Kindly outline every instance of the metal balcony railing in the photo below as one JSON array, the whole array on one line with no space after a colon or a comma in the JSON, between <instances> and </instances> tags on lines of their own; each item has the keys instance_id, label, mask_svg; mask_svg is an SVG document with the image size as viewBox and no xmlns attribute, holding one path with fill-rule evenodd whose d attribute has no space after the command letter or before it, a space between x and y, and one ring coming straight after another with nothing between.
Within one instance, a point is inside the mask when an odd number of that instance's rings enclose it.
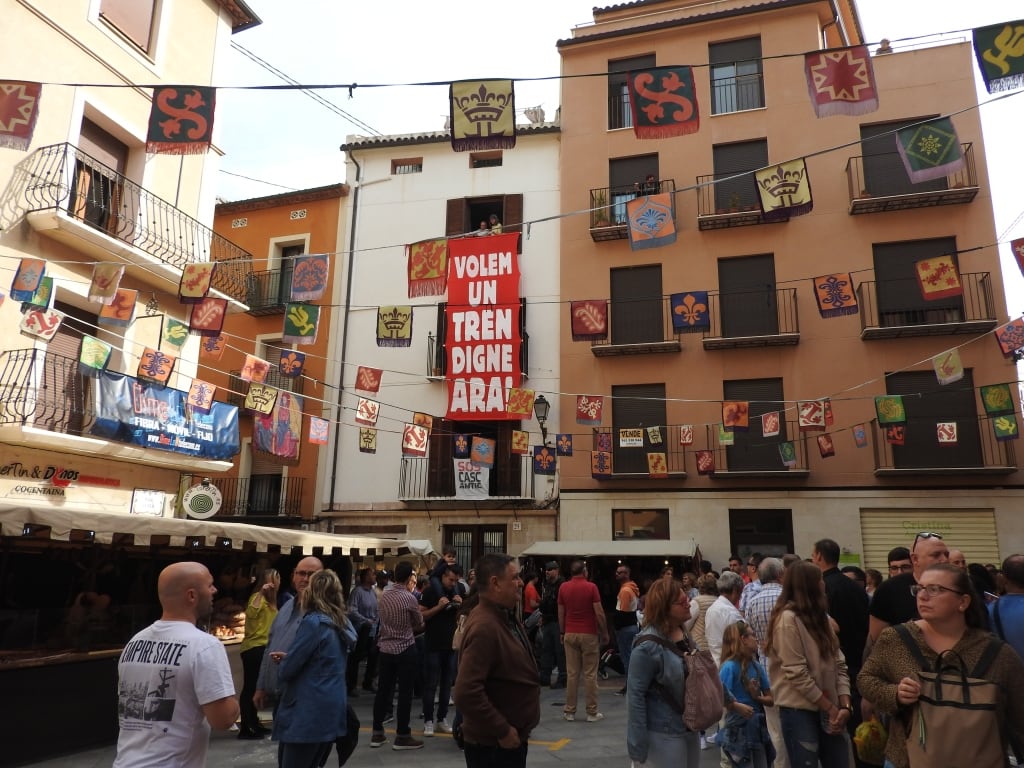
<instances>
[{"instance_id":1,"label":"metal balcony railing","mask_svg":"<svg viewBox=\"0 0 1024 768\"><path fill-rule=\"evenodd\" d=\"M281 390L290 392L299 395L303 395L303 377L287 377L281 374L279 368L272 367L268 370L264 383L268 386ZM229 372L228 385L228 391L225 397L225 401L242 409L248 390L249 382L241 378L241 370L234 370Z\"/></svg>"},{"instance_id":2,"label":"metal balcony railing","mask_svg":"<svg viewBox=\"0 0 1024 768\"><path fill-rule=\"evenodd\" d=\"M1017 470L1013 441L1000 441L995 438L992 421L998 417L949 419L957 424L957 442L952 445L939 445L937 437L937 418L909 418L903 426L904 446L888 443L886 431L889 425L880 425L874 418L871 422L871 429L876 475L930 474L939 475L962 474L1009 474Z\"/></svg>"},{"instance_id":3,"label":"metal balcony railing","mask_svg":"<svg viewBox=\"0 0 1024 768\"><path fill-rule=\"evenodd\" d=\"M439 340L435 334L428 333L426 374L429 379L439 379L445 376L447 372L447 355L443 337ZM522 328L521 333L520 356L520 368L524 378L529 378L529 349L530 335Z\"/></svg>"},{"instance_id":4,"label":"metal balcony railing","mask_svg":"<svg viewBox=\"0 0 1024 768\"><path fill-rule=\"evenodd\" d=\"M674 197L675 185L673 178L650 182L640 181L634 184L590 189L590 233L594 241L624 239L628 238L628 229L626 205L630 201L642 195L664 193L671 193Z\"/></svg>"},{"instance_id":5,"label":"metal balcony railing","mask_svg":"<svg viewBox=\"0 0 1024 768\"><path fill-rule=\"evenodd\" d=\"M249 477L210 475L209 479L222 495L222 505L217 515L221 517L242 516L261 516L302 517L302 496L305 478L292 476L270 475L256 475ZM185 486L198 485L205 477L186 475Z\"/></svg>"},{"instance_id":6,"label":"metal balcony railing","mask_svg":"<svg viewBox=\"0 0 1024 768\"><path fill-rule=\"evenodd\" d=\"M762 108L765 104L764 95L763 76L761 72L716 78L711 81L712 114L723 114L746 110Z\"/></svg>"},{"instance_id":7,"label":"metal balcony railing","mask_svg":"<svg viewBox=\"0 0 1024 768\"><path fill-rule=\"evenodd\" d=\"M769 223L764 220L752 171L735 179L738 172L709 174L697 176L698 214L698 229L703 230L720 229Z\"/></svg>"},{"instance_id":8,"label":"metal balcony railing","mask_svg":"<svg viewBox=\"0 0 1024 768\"><path fill-rule=\"evenodd\" d=\"M783 474L808 471L807 436L800 432L797 421L786 421L780 436L767 438L760 435L760 418L751 419L752 425L748 432L733 432L734 445L720 445L717 427L707 427L708 445L714 446L716 476L755 474L762 476L768 474ZM778 446L787 441L793 442L795 450L796 464L792 467L784 466Z\"/></svg>"},{"instance_id":9,"label":"metal balcony railing","mask_svg":"<svg viewBox=\"0 0 1024 768\"><path fill-rule=\"evenodd\" d=\"M684 478L686 474L686 453L689 449L680 445L680 425L667 425L661 427L662 445L649 445L646 437L644 447L626 448L620 446L615 436L619 434L619 429L636 427L636 424L614 424L611 429L612 438L612 472L611 479L619 479L640 478L649 476L648 453L665 453L668 474Z\"/></svg>"},{"instance_id":10,"label":"metal balcony railing","mask_svg":"<svg viewBox=\"0 0 1024 768\"><path fill-rule=\"evenodd\" d=\"M398 499L405 501L438 499L455 500L455 479L452 461L449 457L445 462L435 462L432 469L430 457L404 457L401 461ZM512 455L508 463L503 466L498 462L489 471L489 499L495 500L510 499L534 499L533 457L528 455Z\"/></svg>"},{"instance_id":11,"label":"metal balcony railing","mask_svg":"<svg viewBox=\"0 0 1024 768\"><path fill-rule=\"evenodd\" d=\"M47 431L81 436L87 435L95 419L91 397L91 380L79 373L79 360L40 349L13 349L0 353L0 423L30 426Z\"/></svg>"},{"instance_id":12,"label":"metal balcony railing","mask_svg":"<svg viewBox=\"0 0 1024 768\"><path fill-rule=\"evenodd\" d=\"M275 314L282 314L285 310L286 304L290 301L291 283L293 270L291 266L284 269L267 271L252 272L247 275L247 282L246 303L249 308L247 313L255 316Z\"/></svg>"},{"instance_id":13,"label":"metal balcony railing","mask_svg":"<svg viewBox=\"0 0 1024 768\"><path fill-rule=\"evenodd\" d=\"M997 323L995 316L990 272L961 274L963 295L927 302L922 298L917 280L903 279L876 281L865 281L856 286L862 326L862 339L891 338L901 336L914 336L979 333L994 329Z\"/></svg>"},{"instance_id":14,"label":"metal balcony railing","mask_svg":"<svg viewBox=\"0 0 1024 768\"><path fill-rule=\"evenodd\" d=\"M965 162L964 168L946 177L919 183L912 183L898 152L850 157L846 167L850 201L849 214L858 214L969 203L979 192L973 143L962 143L961 147Z\"/></svg>"},{"instance_id":15,"label":"metal balcony railing","mask_svg":"<svg viewBox=\"0 0 1024 768\"><path fill-rule=\"evenodd\" d=\"M69 143L62 143L39 148L19 166L20 176L25 179L22 193L28 211L55 210L140 250L162 263L181 271L188 263L217 261L218 267L212 279L212 288L240 302L245 302L247 295L247 277L252 268L252 255L167 201L142 187Z\"/></svg>"},{"instance_id":16,"label":"metal balcony railing","mask_svg":"<svg viewBox=\"0 0 1024 768\"><path fill-rule=\"evenodd\" d=\"M681 349L680 337L673 328L669 298L661 297L654 299L606 302L610 332L607 339L592 341L592 351L595 356L604 356L658 352L675 352Z\"/></svg>"},{"instance_id":17,"label":"metal balcony railing","mask_svg":"<svg viewBox=\"0 0 1024 768\"><path fill-rule=\"evenodd\" d=\"M710 329L704 332L703 344L706 349L791 345L799 343L799 325L796 292L796 288L777 288L769 286L765 289L709 293L709 305Z\"/></svg>"}]
</instances>

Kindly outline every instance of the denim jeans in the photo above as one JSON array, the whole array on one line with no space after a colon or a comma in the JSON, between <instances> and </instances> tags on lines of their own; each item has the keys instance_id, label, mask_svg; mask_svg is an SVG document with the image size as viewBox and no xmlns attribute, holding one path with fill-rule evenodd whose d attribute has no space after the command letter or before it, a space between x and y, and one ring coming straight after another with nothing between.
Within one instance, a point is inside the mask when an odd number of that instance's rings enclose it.
<instances>
[{"instance_id":1,"label":"denim jeans","mask_svg":"<svg viewBox=\"0 0 1024 768\"><path fill-rule=\"evenodd\" d=\"M498 746L483 746L466 742L464 746L464 754L467 768L525 768L528 748L528 743L524 741L517 749L505 749Z\"/></svg>"},{"instance_id":2,"label":"denim jeans","mask_svg":"<svg viewBox=\"0 0 1024 768\"><path fill-rule=\"evenodd\" d=\"M675 733L665 733L648 731L648 751L645 766L649 768L701 768L700 751L699 734L695 732Z\"/></svg>"},{"instance_id":3,"label":"denim jeans","mask_svg":"<svg viewBox=\"0 0 1024 768\"><path fill-rule=\"evenodd\" d=\"M410 724L410 716L414 682L417 671L417 653L414 645L398 654L379 653L378 659L379 669L379 677L378 688L374 702L372 731L375 735L383 733L383 720L391 708L396 684L398 688L398 701L396 715L396 735L401 736L411 735Z\"/></svg>"},{"instance_id":4,"label":"denim jeans","mask_svg":"<svg viewBox=\"0 0 1024 768\"><path fill-rule=\"evenodd\" d=\"M849 747L845 730L837 734L826 733L822 726L822 718L824 713L787 707L780 707L780 716L783 736L789 758L791 768L816 768L820 759L821 768L849 768Z\"/></svg>"},{"instance_id":5,"label":"denim jeans","mask_svg":"<svg viewBox=\"0 0 1024 768\"><path fill-rule=\"evenodd\" d=\"M557 620L546 620L540 628L541 638L540 676L542 685L549 685L551 681L551 675L554 668L558 669L558 681L564 684L567 678L564 649L560 640L560 630Z\"/></svg>"},{"instance_id":6,"label":"denim jeans","mask_svg":"<svg viewBox=\"0 0 1024 768\"><path fill-rule=\"evenodd\" d=\"M624 678L628 673L630 657L633 642L639 630L638 625L635 624L615 630L615 635L618 648L624 671Z\"/></svg>"},{"instance_id":7,"label":"denim jeans","mask_svg":"<svg viewBox=\"0 0 1024 768\"><path fill-rule=\"evenodd\" d=\"M437 720L444 720L447 716L452 685L454 681L456 665L456 652L452 650L444 651L427 651L425 662L425 679L423 691L423 710L425 722L434 720L434 698L437 693Z\"/></svg>"}]
</instances>

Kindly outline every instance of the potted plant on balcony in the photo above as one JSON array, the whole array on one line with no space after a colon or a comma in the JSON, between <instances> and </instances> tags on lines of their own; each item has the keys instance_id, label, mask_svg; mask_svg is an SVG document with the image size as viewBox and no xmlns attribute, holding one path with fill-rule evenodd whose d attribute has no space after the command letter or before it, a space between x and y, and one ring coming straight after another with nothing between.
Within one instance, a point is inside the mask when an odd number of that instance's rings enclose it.
<instances>
[{"instance_id":1,"label":"potted plant on balcony","mask_svg":"<svg viewBox=\"0 0 1024 768\"><path fill-rule=\"evenodd\" d=\"M740 208L741 201L740 194L734 192L729 196L728 205L729 212L738 212Z\"/></svg>"},{"instance_id":2,"label":"potted plant on balcony","mask_svg":"<svg viewBox=\"0 0 1024 768\"><path fill-rule=\"evenodd\" d=\"M607 197L604 190L597 190L593 197L594 210L592 213L593 226L596 228L609 226L610 222L608 213L607 202Z\"/></svg>"}]
</instances>

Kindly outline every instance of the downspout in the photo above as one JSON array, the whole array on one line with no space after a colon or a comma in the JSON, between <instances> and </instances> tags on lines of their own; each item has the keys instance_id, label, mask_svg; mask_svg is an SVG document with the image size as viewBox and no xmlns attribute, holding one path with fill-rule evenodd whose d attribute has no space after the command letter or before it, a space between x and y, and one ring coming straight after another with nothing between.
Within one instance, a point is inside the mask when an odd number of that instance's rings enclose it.
<instances>
[{"instance_id":1,"label":"downspout","mask_svg":"<svg viewBox=\"0 0 1024 768\"><path fill-rule=\"evenodd\" d=\"M357 169L355 188L351 200L350 231L348 253L348 262L346 274L345 304L343 318L342 340L340 353L339 376L337 387L337 401L335 438L333 451L329 503L329 510L333 510L335 500L340 442L340 430L342 418L342 402L347 352L348 327L352 290L359 196L360 196L362 168L350 150L347 155Z\"/></svg>"}]
</instances>

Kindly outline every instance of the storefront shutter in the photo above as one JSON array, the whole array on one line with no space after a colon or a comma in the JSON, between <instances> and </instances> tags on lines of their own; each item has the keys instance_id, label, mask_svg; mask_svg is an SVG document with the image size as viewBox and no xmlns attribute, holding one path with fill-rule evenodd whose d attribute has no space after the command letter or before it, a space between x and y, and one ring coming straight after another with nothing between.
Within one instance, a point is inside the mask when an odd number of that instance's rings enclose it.
<instances>
[{"instance_id":1,"label":"storefront shutter","mask_svg":"<svg viewBox=\"0 0 1024 768\"><path fill-rule=\"evenodd\" d=\"M899 546L910 547L916 534L923 531L939 533L948 547L963 550L968 563L999 563L999 551L994 511L990 509L948 509L940 510L926 509L873 508L860 510L863 546L861 567L877 569L885 575L888 566L887 557L889 550Z\"/></svg>"}]
</instances>

